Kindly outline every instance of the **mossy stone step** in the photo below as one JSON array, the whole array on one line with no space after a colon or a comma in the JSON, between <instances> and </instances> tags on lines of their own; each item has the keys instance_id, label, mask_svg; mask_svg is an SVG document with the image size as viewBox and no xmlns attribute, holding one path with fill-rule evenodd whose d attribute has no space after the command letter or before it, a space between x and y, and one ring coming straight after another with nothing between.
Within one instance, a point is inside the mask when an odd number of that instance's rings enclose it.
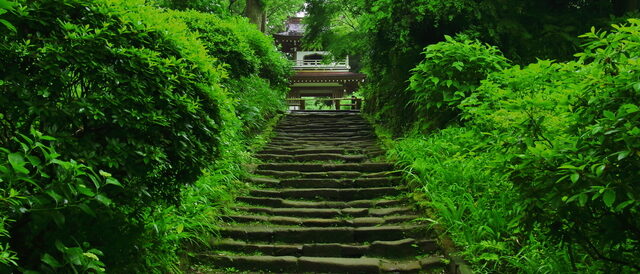
<instances>
[{"instance_id":1,"label":"mossy stone step","mask_svg":"<svg viewBox=\"0 0 640 274\"><path fill-rule=\"evenodd\" d=\"M338 141L316 140L278 140L269 143L267 147L270 148L275 147L279 148L286 147L309 148L324 147L330 146L349 149L366 149L374 147L378 147L376 140L358 141Z\"/></svg>"},{"instance_id":2,"label":"mossy stone step","mask_svg":"<svg viewBox=\"0 0 640 274\"><path fill-rule=\"evenodd\" d=\"M371 136L354 136L344 137L336 136L308 137L291 137L277 136L272 138L272 141L276 142L279 141L302 141L325 142L337 142L341 141L351 142L372 141L376 141L375 137Z\"/></svg>"},{"instance_id":3,"label":"mossy stone step","mask_svg":"<svg viewBox=\"0 0 640 274\"><path fill-rule=\"evenodd\" d=\"M414 210L410 207L378 208L296 208L287 208L279 207L281 208L259 207L233 207L232 210L245 212L292 217L334 218L350 216L353 217L382 217L403 214L412 214Z\"/></svg>"},{"instance_id":4,"label":"mossy stone step","mask_svg":"<svg viewBox=\"0 0 640 274\"><path fill-rule=\"evenodd\" d=\"M374 130L368 126L345 126L337 128L333 127L315 127L306 125L304 126L280 126L275 128L275 132L278 134L282 133L289 134L314 134L321 133L330 134L338 132L341 133L347 133L360 132L364 133L366 132L370 133Z\"/></svg>"},{"instance_id":5,"label":"mossy stone step","mask_svg":"<svg viewBox=\"0 0 640 274\"><path fill-rule=\"evenodd\" d=\"M292 171L309 172L319 172L342 171L372 172L381 172L394 170L394 165L387 163L356 163L334 164L312 163L267 163L258 165L258 170Z\"/></svg>"},{"instance_id":6,"label":"mossy stone step","mask_svg":"<svg viewBox=\"0 0 640 274\"><path fill-rule=\"evenodd\" d=\"M289 137L296 138L303 137L301 138L316 137L323 137L327 136L340 137L352 137L365 136L370 137L375 136L372 131L368 130L352 131L345 131L345 132L337 130L331 130L327 129L322 132L315 132L311 133L303 132L302 133L287 131L276 131L276 137Z\"/></svg>"},{"instance_id":7,"label":"mossy stone step","mask_svg":"<svg viewBox=\"0 0 640 274\"><path fill-rule=\"evenodd\" d=\"M200 254L198 257L199 260L208 262L219 267L233 267L241 270L250 271L263 271L293 273L313 272L318 273L370 273L393 272L419 272L434 270L434 273L441 273L440 268L447 267L443 257L430 257L417 260L395 262L374 258L311 257L277 256L249 256Z\"/></svg>"},{"instance_id":8,"label":"mossy stone step","mask_svg":"<svg viewBox=\"0 0 640 274\"><path fill-rule=\"evenodd\" d=\"M433 254L440 251L439 247L436 240L417 240L409 238L393 241L375 241L370 244L341 244L331 243L309 244L270 244L250 243L229 239L216 240L211 242L211 246L218 250L222 250L248 254L257 253L273 256L291 256L336 257L357 258L365 256L370 257L397 258L411 258L418 255Z\"/></svg>"},{"instance_id":9,"label":"mossy stone step","mask_svg":"<svg viewBox=\"0 0 640 274\"><path fill-rule=\"evenodd\" d=\"M292 226L315 227L331 227L340 226L359 227L385 225L392 225L406 223L410 222L419 217L416 215L399 215L383 217L357 217L349 219L327 218L302 218L286 216L274 216L252 215L229 215L221 217L226 221L238 223L257 223Z\"/></svg>"},{"instance_id":10,"label":"mossy stone step","mask_svg":"<svg viewBox=\"0 0 640 274\"><path fill-rule=\"evenodd\" d=\"M363 187L367 188L374 187L387 187L399 185L400 177L377 177L355 178L336 179L324 178L298 178L278 179L258 177L251 177L247 180L255 184L259 184L271 187L300 188L346 188Z\"/></svg>"},{"instance_id":11,"label":"mossy stone step","mask_svg":"<svg viewBox=\"0 0 640 274\"><path fill-rule=\"evenodd\" d=\"M432 238L432 233L426 226L406 225L389 225L366 227L285 227L263 226L250 225L248 226L238 226L222 227L219 232L223 238L229 238L251 242L284 243L360 243L376 241L392 241L407 238L412 238L427 239Z\"/></svg>"},{"instance_id":12,"label":"mossy stone step","mask_svg":"<svg viewBox=\"0 0 640 274\"><path fill-rule=\"evenodd\" d=\"M264 206L275 207L302 208L339 208L362 207L367 207L371 208L378 207L392 207L401 205L404 201L400 200L387 200L383 199L377 200L356 200L347 202L331 201L301 201L289 200L278 198L259 197L241 196L236 198L237 201L249 204Z\"/></svg>"},{"instance_id":13,"label":"mossy stone step","mask_svg":"<svg viewBox=\"0 0 640 274\"><path fill-rule=\"evenodd\" d=\"M357 163L365 161L368 158L367 155L348 155L329 153L318 153L314 154L287 155L275 154L256 154L255 156L259 159L264 161L285 162L297 162L320 161L342 161L352 163Z\"/></svg>"},{"instance_id":14,"label":"mossy stone step","mask_svg":"<svg viewBox=\"0 0 640 274\"><path fill-rule=\"evenodd\" d=\"M269 190L258 189L249 191L251 196L260 197L282 198L289 199L309 199L320 200L343 201L349 201L367 199L374 199L386 196L395 196L402 193L403 189L391 187L379 187L375 188L305 188Z\"/></svg>"},{"instance_id":15,"label":"mossy stone step","mask_svg":"<svg viewBox=\"0 0 640 274\"><path fill-rule=\"evenodd\" d=\"M305 149L295 148L266 148L258 153L265 154L292 155L316 154L320 153L341 154L362 154L366 149L353 149L349 150L341 148L329 147L323 148L309 148Z\"/></svg>"}]
</instances>

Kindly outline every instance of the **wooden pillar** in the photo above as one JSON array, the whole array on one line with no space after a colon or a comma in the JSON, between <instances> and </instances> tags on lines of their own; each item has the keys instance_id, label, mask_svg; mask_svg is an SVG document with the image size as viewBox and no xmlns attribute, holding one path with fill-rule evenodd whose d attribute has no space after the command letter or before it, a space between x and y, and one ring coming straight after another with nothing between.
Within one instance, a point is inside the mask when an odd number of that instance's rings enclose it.
<instances>
[{"instance_id":1,"label":"wooden pillar","mask_svg":"<svg viewBox=\"0 0 640 274\"><path fill-rule=\"evenodd\" d=\"M305 110L306 106L306 101L301 98L299 101L299 110Z\"/></svg>"}]
</instances>

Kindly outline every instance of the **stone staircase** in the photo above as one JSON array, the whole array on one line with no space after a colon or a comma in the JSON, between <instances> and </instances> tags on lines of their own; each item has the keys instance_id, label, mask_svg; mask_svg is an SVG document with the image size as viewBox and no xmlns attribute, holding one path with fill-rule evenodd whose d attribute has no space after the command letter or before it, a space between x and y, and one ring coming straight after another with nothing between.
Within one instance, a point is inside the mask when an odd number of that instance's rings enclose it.
<instances>
[{"instance_id":1,"label":"stone staircase","mask_svg":"<svg viewBox=\"0 0 640 274\"><path fill-rule=\"evenodd\" d=\"M250 180L255 187L248 195L237 198L236 214L224 217L229 223L220 230L221 238L213 243L215 251L200 257L218 268L263 272L332 272L365 273L394 272L447 273L450 266L437 242L429 224L416 221L420 218L409 202L405 200L400 176L391 164L381 161L383 153L376 144L376 138L370 126L357 112L294 112L284 117L275 130L277 134L258 156L263 162Z\"/></svg>"}]
</instances>

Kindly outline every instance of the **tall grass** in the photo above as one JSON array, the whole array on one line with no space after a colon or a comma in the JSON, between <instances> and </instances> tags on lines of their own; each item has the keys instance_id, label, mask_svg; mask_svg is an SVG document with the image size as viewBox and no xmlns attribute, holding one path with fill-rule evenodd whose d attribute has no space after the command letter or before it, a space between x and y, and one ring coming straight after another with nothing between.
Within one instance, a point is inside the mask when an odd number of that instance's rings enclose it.
<instances>
[{"instance_id":1,"label":"tall grass","mask_svg":"<svg viewBox=\"0 0 640 274\"><path fill-rule=\"evenodd\" d=\"M482 273L524 272L529 273L565 273L573 271L564 247L547 244L538 229L531 231L525 231L520 228L520 218L524 215L517 201L521 198L509 180L504 168L503 158L494 144L490 143L478 132L466 128L452 127L427 136L416 133L409 133L405 138L394 140L389 138L385 130L379 128L377 132L385 139L389 159L394 160L403 168L404 176L417 198L416 202L432 209L435 213L435 221L444 228L447 235L451 237L461 255L472 263L475 271Z\"/></svg>"}]
</instances>

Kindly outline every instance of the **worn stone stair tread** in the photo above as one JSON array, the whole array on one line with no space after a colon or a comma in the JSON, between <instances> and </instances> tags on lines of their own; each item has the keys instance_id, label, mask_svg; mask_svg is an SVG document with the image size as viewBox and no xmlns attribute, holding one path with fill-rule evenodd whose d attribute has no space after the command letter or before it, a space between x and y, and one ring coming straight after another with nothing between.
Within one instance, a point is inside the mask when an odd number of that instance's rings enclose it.
<instances>
[{"instance_id":1,"label":"worn stone stair tread","mask_svg":"<svg viewBox=\"0 0 640 274\"><path fill-rule=\"evenodd\" d=\"M269 223L279 225L294 225L306 227L315 227L344 226L361 227L368 226L387 225L407 223L415 220L420 217L417 215L395 215L383 217L362 217L342 218L294 217L290 215L227 215L220 218L231 222L242 223Z\"/></svg>"},{"instance_id":2,"label":"worn stone stair tread","mask_svg":"<svg viewBox=\"0 0 640 274\"><path fill-rule=\"evenodd\" d=\"M264 206L277 207L304 208L337 208L360 207L371 207L369 208L381 207L400 206L404 201L402 200L389 200L385 199L371 200L355 200L347 202L335 201L304 201L288 200L280 198L257 197L245 196L240 196L235 199L244 203Z\"/></svg>"},{"instance_id":3,"label":"worn stone stair tread","mask_svg":"<svg viewBox=\"0 0 640 274\"><path fill-rule=\"evenodd\" d=\"M301 137L305 138L314 137L358 137L362 136L371 137L375 137L370 130L350 131L328 130L320 132L302 132L302 133L287 131L276 131L276 137L290 137L294 138Z\"/></svg>"},{"instance_id":4,"label":"worn stone stair tread","mask_svg":"<svg viewBox=\"0 0 640 274\"><path fill-rule=\"evenodd\" d=\"M413 209L409 207L379 208L378 209L368 208L289 208L282 207L278 208L262 207L233 207L232 210L244 212L257 213L293 217L308 217L321 218L354 217L383 217L404 214L409 214L413 213Z\"/></svg>"},{"instance_id":5,"label":"worn stone stair tread","mask_svg":"<svg viewBox=\"0 0 640 274\"><path fill-rule=\"evenodd\" d=\"M333 141L366 141L371 140L371 141L375 140L375 136L360 136L344 137L334 136L336 137L330 136L324 136L322 137L273 137L272 140L275 141L312 141L316 142Z\"/></svg>"},{"instance_id":6,"label":"worn stone stair tread","mask_svg":"<svg viewBox=\"0 0 640 274\"><path fill-rule=\"evenodd\" d=\"M255 184L264 185L271 187L302 188L335 188L374 187L386 187L397 186L400 179L399 177L380 177L352 178L339 179L325 178L297 178L279 179L259 177L251 177L247 180Z\"/></svg>"},{"instance_id":7,"label":"worn stone stair tread","mask_svg":"<svg viewBox=\"0 0 640 274\"><path fill-rule=\"evenodd\" d=\"M390 241L408 238L431 238L431 231L424 226L412 225L388 225L365 227L300 227L262 226L254 225L242 226L227 226L220 228L219 232L222 237L248 241L295 243L357 243L376 241Z\"/></svg>"},{"instance_id":8,"label":"worn stone stair tread","mask_svg":"<svg viewBox=\"0 0 640 274\"><path fill-rule=\"evenodd\" d=\"M299 162L310 161L328 161L333 160L349 162L361 162L367 159L367 155L360 154L358 155L347 155L332 153L317 153L313 154L286 155L278 154L256 154L255 156L259 159L264 160L279 161L288 162L295 161Z\"/></svg>"},{"instance_id":9,"label":"worn stone stair tread","mask_svg":"<svg viewBox=\"0 0 640 274\"><path fill-rule=\"evenodd\" d=\"M364 173L356 171L341 171L319 172L310 172L288 171L264 170L257 170L255 173L259 175L270 176L280 178L348 178L367 177L368 173Z\"/></svg>"},{"instance_id":10,"label":"worn stone stair tread","mask_svg":"<svg viewBox=\"0 0 640 274\"><path fill-rule=\"evenodd\" d=\"M240 241L233 239L224 239L213 241L211 244L215 249L249 254L258 252L262 254L273 256L294 256L298 257L303 256L326 257L346 257L355 258L365 256L372 257L395 258L404 258L413 257L419 254L430 254L439 253L440 249L436 240L431 239L425 240L418 240L411 238L406 238L394 241L374 241L369 244L347 243L343 244L331 243L305 244L279 244L259 243Z\"/></svg>"},{"instance_id":11,"label":"worn stone stair tread","mask_svg":"<svg viewBox=\"0 0 640 274\"><path fill-rule=\"evenodd\" d=\"M311 163L266 163L258 165L258 169L266 170L289 171L319 172L334 171L344 171L377 172L389 171L394 170L394 165L387 163L355 163L333 164Z\"/></svg>"},{"instance_id":12,"label":"worn stone stair tread","mask_svg":"<svg viewBox=\"0 0 640 274\"><path fill-rule=\"evenodd\" d=\"M268 271L297 273L306 272L335 273L369 273L392 272L411 272L423 270L428 270L440 267L445 267L446 265L442 257L430 257L419 260L401 261L391 261L382 259L365 257L359 258L325 257L318 257L304 256L300 257L288 256L259 256L221 255L199 254L199 260L206 260L219 267L234 267L242 270L255 271Z\"/></svg>"},{"instance_id":13,"label":"worn stone stair tread","mask_svg":"<svg viewBox=\"0 0 640 274\"><path fill-rule=\"evenodd\" d=\"M312 135L319 134L348 133L366 133L371 134L372 129L370 127L362 126L345 126L340 128L330 127L277 127L274 131L278 134L308 134Z\"/></svg>"},{"instance_id":14,"label":"worn stone stair tread","mask_svg":"<svg viewBox=\"0 0 640 274\"><path fill-rule=\"evenodd\" d=\"M362 153L365 151L362 149L353 149L349 150L341 148L337 148L333 147L334 148L302 148L280 149L272 148L264 149L260 152L261 154L284 155L302 155L323 153L334 154L338 154L342 155L350 153Z\"/></svg>"},{"instance_id":15,"label":"worn stone stair tread","mask_svg":"<svg viewBox=\"0 0 640 274\"><path fill-rule=\"evenodd\" d=\"M404 189L397 187L376 187L372 188L301 188L271 189L256 189L250 191L250 195L260 197L285 198L289 199L293 198L304 199L329 200L336 201L348 201L378 198L386 196L395 196L401 194Z\"/></svg>"}]
</instances>

